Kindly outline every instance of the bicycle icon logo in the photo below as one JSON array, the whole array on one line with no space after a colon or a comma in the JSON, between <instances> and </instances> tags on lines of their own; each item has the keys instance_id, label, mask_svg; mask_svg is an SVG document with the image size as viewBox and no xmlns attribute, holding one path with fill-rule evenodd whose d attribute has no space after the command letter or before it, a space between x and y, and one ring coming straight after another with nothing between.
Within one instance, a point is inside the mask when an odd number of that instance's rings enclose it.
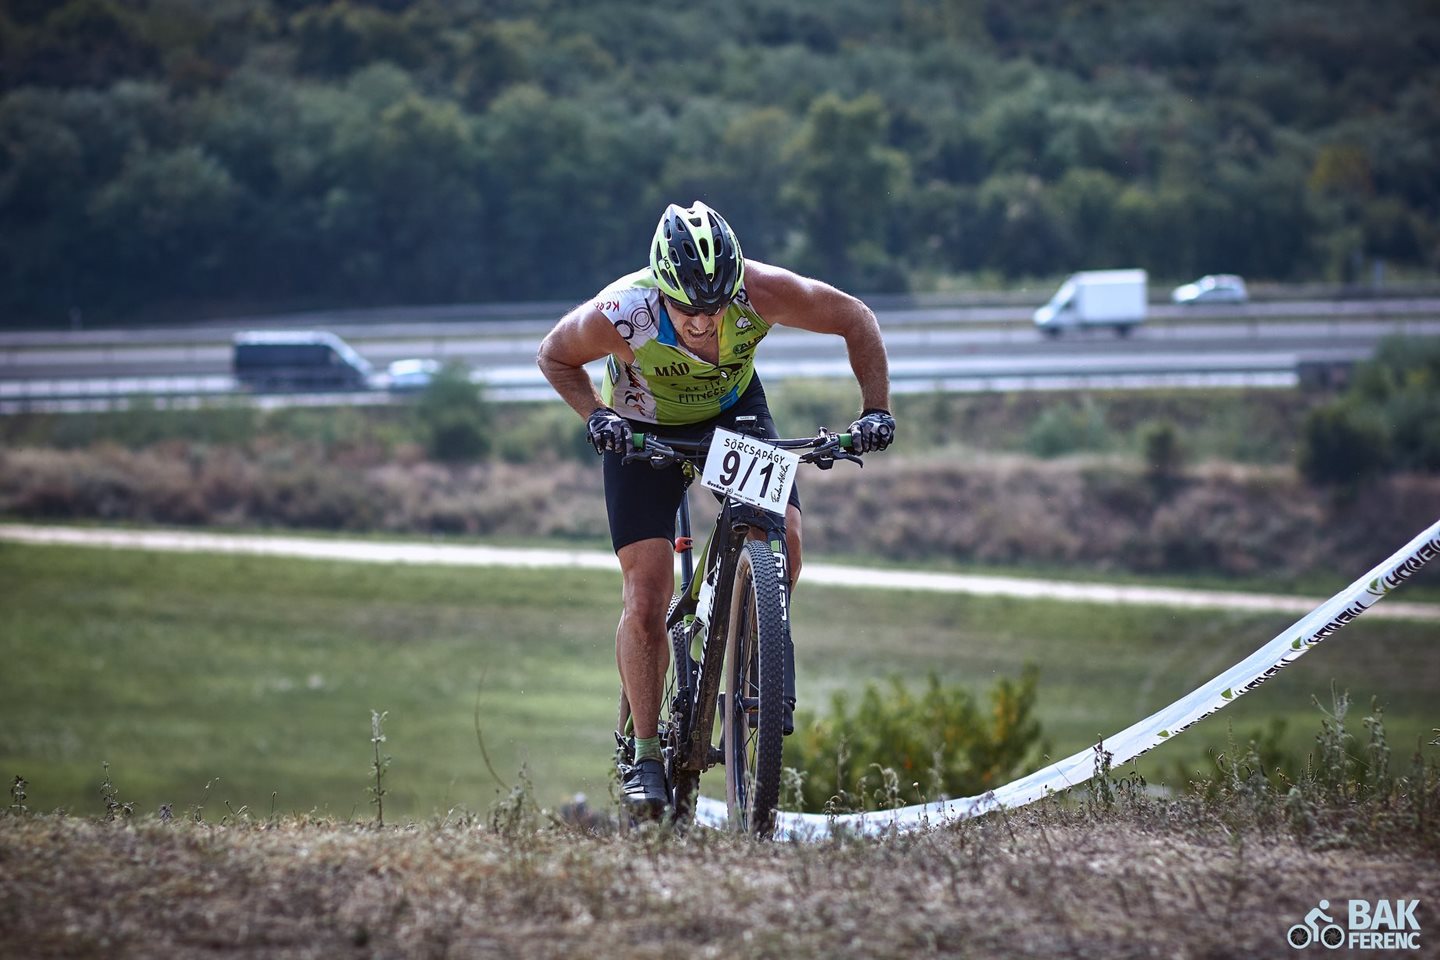
<instances>
[{"instance_id":1,"label":"bicycle icon logo","mask_svg":"<svg viewBox=\"0 0 1440 960\"><path fill-rule=\"evenodd\" d=\"M1307 948L1311 943L1318 942L1329 949L1336 949L1344 943L1346 938L1346 930L1325 912L1330 906L1328 899L1322 899L1317 906L1306 915L1305 920L1290 927L1287 933L1287 942L1295 949Z\"/></svg>"}]
</instances>

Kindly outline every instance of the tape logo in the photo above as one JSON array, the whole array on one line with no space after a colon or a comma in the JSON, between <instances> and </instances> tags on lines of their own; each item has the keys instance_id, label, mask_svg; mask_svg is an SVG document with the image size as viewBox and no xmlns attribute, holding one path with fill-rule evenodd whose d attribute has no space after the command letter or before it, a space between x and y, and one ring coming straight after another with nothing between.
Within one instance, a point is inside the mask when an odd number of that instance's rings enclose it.
<instances>
[{"instance_id":1,"label":"tape logo","mask_svg":"<svg viewBox=\"0 0 1440 960\"><path fill-rule=\"evenodd\" d=\"M1376 900L1352 899L1347 902L1345 926L1329 914L1331 902L1322 898L1317 906L1308 912L1302 922L1291 925L1285 937L1291 947L1298 950L1316 945L1332 951L1346 945L1351 950L1420 950L1421 929L1415 913L1419 900Z\"/></svg>"}]
</instances>

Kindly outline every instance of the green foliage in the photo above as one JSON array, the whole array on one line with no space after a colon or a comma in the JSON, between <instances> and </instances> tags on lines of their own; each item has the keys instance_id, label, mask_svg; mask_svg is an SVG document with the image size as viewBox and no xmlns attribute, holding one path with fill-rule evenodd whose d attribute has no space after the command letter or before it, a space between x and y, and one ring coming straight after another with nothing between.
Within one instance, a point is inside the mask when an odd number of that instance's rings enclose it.
<instances>
[{"instance_id":1,"label":"green foliage","mask_svg":"<svg viewBox=\"0 0 1440 960\"><path fill-rule=\"evenodd\" d=\"M833 380L788 380L767 389L771 412L778 429L785 436L811 435L818 427L825 427L833 431L844 431L859 412L859 396L854 384ZM915 428L923 430L924 424L913 421L903 429Z\"/></svg>"},{"instance_id":2,"label":"green foliage","mask_svg":"<svg viewBox=\"0 0 1440 960\"><path fill-rule=\"evenodd\" d=\"M1051 458L1084 451L1104 451L1112 445L1113 435L1106 422L1104 407L1086 395L1076 404L1057 405L1048 407L1039 414L1031 424L1025 434L1025 445L1028 451L1038 457Z\"/></svg>"},{"instance_id":3,"label":"green foliage","mask_svg":"<svg viewBox=\"0 0 1440 960\"><path fill-rule=\"evenodd\" d=\"M1001 785L1032 763L1041 739L1041 726L1034 716L1038 670L1028 665L1018 683L1002 678L990 692L988 714L965 689L944 686L932 672L921 695L912 695L897 676L887 690L869 682L853 712L843 692L833 696L830 717L808 722L802 715L796 735L786 742L786 763L804 774L798 796L804 810L817 812L925 802L943 797L972 796Z\"/></svg>"},{"instance_id":4,"label":"green foliage","mask_svg":"<svg viewBox=\"0 0 1440 960\"><path fill-rule=\"evenodd\" d=\"M416 412L427 437L427 450L433 458L445 462L472 461L486 456L493 445L487 406L483 399L480 386L472 381L464 364L447 364L432 380L422 393L416 406Z\"/></svg>"},{"instance_id":5,"label":"green foliage","mask_svg":"<svg viewBox=\"0 0 1440 960\"><path fill-rule=\"evenodd\" d=\"M550 459L569 460L590 464L598 462L594 449L585 439L585 424L567 405L555 403L538 404L514 422L500 429L495 445L500 458L506 462L518 464L544 462Z\"/></svg>"},{"instance_id":6,"label":"green foliage","mask_svg":"<svg viewBox=\"0 0 1440 960\"><path fill-rule=\"evenodd\" d=\"M1306 417L1297 449L1297 466L1303 476L1315 485L1353 488L1385 470L1390 464L1390 436L1384 421L1369 411L1355 405L1338 402L1314 410Z\"/></svg>"},{"instance_id":7,"label":"green foliage","mask_svg":"<svg viewBox=\"0 0 1440 960\"><path fill-rule=\"evenodd\" d=\"M850 102L827 93L811 103L803 129L787 150L796 175L786 195L809 242L806 251L812 268L822 276L847 277L869 289L895 288L896 283L873 275L873 270L883 270L885 257L875 252L885 248L889 223L896 216L893 200L908 188L909 166L904 154L883 145L886 108L878 96L870 95Z\"/></svg>"},{"instance_id":8,"label":"green foliage","mask_svg":"<svg viewBox=\"0 0 1440 960\"><path fill-rule=\"evenodd\" d=\"M496 5L370 2L200 4L167 0L70 0L64 4L9 3L0 21L0 306L10 323L131 314L153 304L186 307L578 298L643 262L643 242L663 201L705 198L727 214L754 257L785 262L860 292L903 288L966 272L1014 280L1090 267L1136 265L1173 279L1226 268L1266 279L1318 275L1357 282L1377 257L1414 273L1440 267L1440 192L1433 177L1440 81L1428 51L1440 43L1440 20L1416 15L1411 0L1377 0L1354 31L1314 27L1343 17L1341 0L1312 0L1302 18L1280 7L1215 1L1071 5L1058 28L1053 6L801 4L780 0L714 9L656 10L631 0L577 4L522 0ZM699 36L723 37L703 71L675 55Z\"/></svg>"},{"instance_id":9,"label":"green foliage","mask_svg":"<svg viewBox=\"0 0 1440 960\"><path fill-rule=\"evenodd\" d=\"M1183 465L1183 455L1176 426L1168 420L1148 421L1142 425L1139 435L1147 478L1156 491L1164 491L1173 486Z\"/></svg>"},{"instance_id":10,"label":"green foliage","mask_svg":"<svg viewBox=\"0 0 1440 960\"><path fill-rule=\"evenodd\" d=\"M1313 484L1342 487L1353 486L1390 469L1440 472L1440 339L1394 337L1382 342L1373 360L1360 364L1345 396L1312 411L1305 421L1297 456L1297 467Z\"/></svg>"}]
</instances>

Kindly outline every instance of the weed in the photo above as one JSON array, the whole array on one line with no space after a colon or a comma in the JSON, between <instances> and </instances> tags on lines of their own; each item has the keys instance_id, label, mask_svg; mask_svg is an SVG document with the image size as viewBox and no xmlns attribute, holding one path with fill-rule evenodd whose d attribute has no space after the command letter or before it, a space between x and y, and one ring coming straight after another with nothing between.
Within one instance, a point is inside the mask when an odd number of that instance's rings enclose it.
<instances>
[{"instance_id":1,"label":"weed","mask_svg":"<svg viewBox=\"0 0 1440 960\"><path fill-rule=\"evenodd\" d=\"M879 782L872 790L869 800L869 809L898 809L906 805L906 800L901 791L899 775L893 767L872 763L868 768L875 771ZM869 782L868 773L864 782Z\"/></svg>"},{"instance_id":2,"label":"weed","mask_svg":"<svg viewBox=\"0 0 1440 960\"><path fill-rule=\"evenodd\" d=\"M218 782L219 778L213 778L207 782L202 792L201 798L197 802L191 806L189 814L189 819L196 823L204 822L204 807L214 783Z\"/></svg>"},{"instance_id":3,"label":"weed","mask_svg":"<svg viewBox=\"0 0 1440 960\"><path fill-rule=\"evenodd\" d=\"M792 810L800 809L800 805L803 801L804 785L807 774L803 771L786 764L782 769L781 781L780 808Z\"/></svg>"},{"instance_id":4,"label":"weed","mask_svg":"<svg viewBox=\"0 0 1440 960\"><path fill-rule=\"evenodd\" d=\"M509 790L509 787L497 773L485 744L480 721L480 699L485 679L483 672L477 683L477 687L473 718L474 730L478 747L486 769L502 790Z\"/></svg>"},{"instance_id":5,"label":"weed","mask_svg":"<svg viewBox=\"0 0 1440 960\"><path fill-rule=\"evenodd\" d=\"M1330 707L1314 702L1322 715L1315 748L1299 775L1292 776L1284 771L1295 766L1288 758L1267 761L1265 754L1274 750L1254 738L1242 749L1231 734L1228 749L1215 757L1213 774L1191 782L1191 795L1205 815L1236 835L1251 830L1285 829L1295 839L1316 848L1383 845L1404 838L1433 849L1437 841L1429 827L1440 804L1440 772L1418 745L1406 776L1391 773L1391 750L1380 705L1375 701L1365 721L1369 736L1363 754L1356 755L1355 739L1345 726L1351 703L1348 693L1332 687Z\"/></svg>"},{"instance_id":6,"label":"weed","mask_svg":"<svg viewBox=\"0 0 1440 960\"><path fill-rule=\"evenodd\" d=\"M527 768L522 765L517 775L517 783L506 796L497 801L490 812L489 827L493 833L510 840L523 840L533 837L541 821L541 811L534 798L534 791Z\"/></svg>"},{"instance_id":7,"label":"weed","mask_svg":"<svg viewBox=\"0 0 1440 960\"><path fill-rule=\"evenodd\" d=\"M392 758L388 755L382 756L380 745L387 741L383 729L383 723L389 712L378 712L372 709L371 718L373 759L371 765L371 770L374 780L374 786L367 788L371 796L371 803L377 808L376 821L377 826L384 826L384 814L383 801L387 791L384 786L384 778Z\"/></svg>"},{"instance_id":8,"label":"weed","mask_svg":"<svg viewBox=\"0 0 1440 960\"><path fill-rule=\"evenodd\" d=\"M12 814L23 814L29 812L26 804L28 783L21 775L16 775L10 788L11 802L9 810Z\"/></svg>"},{"instance_id":9,"label":"weed","mask_svg":"<svg viewBox=\"0 0 1440 960\"><path fill-rule=\"evenodd\" d=\"M1093 747L1093 769L1091 779L1087 782L1088 804L1091 814L1106 813L1113 811L1115 804L1115 792L1111 777L1113 761L1113 753L1105 749L1103 740L1099 740Z\"/></svg>"},{"instance_id":10,"label":"weed","mask_svg":"<svg viewBox=\"0 0 1440 960\"><path fill-rule=\"evenodd\" d=\"M110 774L110 765L108 761L102 762L104 773L104 779L100 787L101 796L105 811L104 821L114 821L121 816L128 821L134 814L134 802L123 802L118 799L119 793L118 789L111 779Z\"/></svg>"},{"instance_id":11,"label":"weed","mask_svg":"<svg viewBox=\"0 0 1440 960\"><path fill-rule=\"evenodd\" d=\"M1390 773L1391 751L1386 737L1383 719L1383 708L1376 699L1372 697L1370 715L1365 717L1363 722L1368 732L1368 739L1365 755L1366 769L1364 783L1367 792L1380 795L1386 795L1391 791L1393 783Z\"/></svg>"},{"instance_id":12,"label":"weed","mask_svg":"<svg viewBox=\"0 0 1440 960\"><path fill-rule=\"evenodd\" d=\"M1351 778L1352 760L1349 749L1354 737L1346 730L1345 723L1350 703L1349 692L1338 692L1332 682L1331 692L1332 706L1328 711L1315 697L1312 701L1322 714L1321 728L1316 737L1317 755L1311 762L1308 773L1308 780L1325 799L1342 802L1358 791L1352 789L1355 785Z\"/></svg>"}]
</instances>

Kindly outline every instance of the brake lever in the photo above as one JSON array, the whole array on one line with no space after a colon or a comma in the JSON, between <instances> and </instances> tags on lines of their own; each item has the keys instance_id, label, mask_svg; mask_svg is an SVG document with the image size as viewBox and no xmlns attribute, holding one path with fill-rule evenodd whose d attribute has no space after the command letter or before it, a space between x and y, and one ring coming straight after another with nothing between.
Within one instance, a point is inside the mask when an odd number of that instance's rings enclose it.
<instances>
[{"instance_id":1,"label":"brake lever","mask_svg":"<svg viewBox=\"0 0 1440 960\"><path fill-rule=\"evenodd\" d=\"M622 464L626 465L637 462L648 462L652 469L660 470L683 461L682 457L673 449L646 436L645 447L641 450L625 453L622 458Z\"/></svg>"},{"instance_id":2,"label":"brake lever","mask_svg":"<svg viewBox=\"0 0 1440 960\"><path fill-rule=\"evenodd\" d=\"M863 469L863 460L860 456L840 446L840 435L832 435L831 439L811 452L802 456L802 462L813 463L818 469L827 470L832 468L836 460L846 460L858 463Z\"/></svg>"}]
</instances>

